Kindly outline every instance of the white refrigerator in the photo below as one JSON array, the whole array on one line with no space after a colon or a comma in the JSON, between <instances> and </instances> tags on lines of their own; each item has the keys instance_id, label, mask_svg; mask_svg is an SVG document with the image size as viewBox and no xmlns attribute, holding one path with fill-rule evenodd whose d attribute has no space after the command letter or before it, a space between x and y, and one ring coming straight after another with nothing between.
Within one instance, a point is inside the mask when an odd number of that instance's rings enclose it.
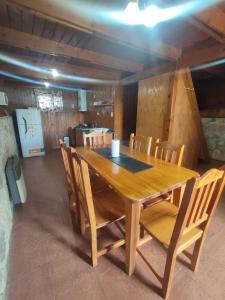
<instances>
[{"instance_id":1,"label":"white refrigerator","mask_svg":"<svg viewBox=\"0 0 225 300\"><path fill-rule=\"evenodd\" d=\"M24 157L40 156L45 154L45 151L43 139L43 135L41 117L40 110L39 110L35 108L30 108L26 109L16 109L16 116L21 146L23 158Z\"/></svg>"}]
</instances>

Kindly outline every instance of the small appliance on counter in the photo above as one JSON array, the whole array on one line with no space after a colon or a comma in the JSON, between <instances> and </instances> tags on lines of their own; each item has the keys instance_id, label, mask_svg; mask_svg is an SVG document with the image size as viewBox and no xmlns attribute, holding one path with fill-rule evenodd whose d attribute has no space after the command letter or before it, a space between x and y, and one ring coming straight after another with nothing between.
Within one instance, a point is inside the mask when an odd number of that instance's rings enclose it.
<instances>
[{"instance_id":1,"label":"small appliance on counter","mask_svg":"<svg viewBox=\"0 0 225 300\"><path fill-rule=\"evenodd\" d=\"M19 134L20 145L21 147L23 157L41 156L45 154L45 151L43 138L43 134L41 118L40 110L39 110L35 108L29 108L27 109L16 109L16 117L17 127Z\"/></svg>"}]
</instances>

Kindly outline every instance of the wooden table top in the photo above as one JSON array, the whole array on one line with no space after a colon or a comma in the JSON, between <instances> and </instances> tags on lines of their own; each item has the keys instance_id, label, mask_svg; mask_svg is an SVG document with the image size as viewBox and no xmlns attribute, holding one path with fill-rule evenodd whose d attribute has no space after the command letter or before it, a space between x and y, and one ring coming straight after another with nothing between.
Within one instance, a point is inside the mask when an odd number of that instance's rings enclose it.
<instances>
[{"instance_id":1,"label":"wooden table top","mask_svg":"<svg viewBox=\"0 0 225 300\"><path fill-rule=\"evenodd\" d=\"M159 196L173 189L181 186L189 179L199 175L198 173L192 170L172 164L156 158L149 156L146 154L131 149L125 146L121 146L120 152L139 160L153 165L153 168L152 168L135 173L129 171L98 154L88 147L77 147L76 149L78 154L101 176L123 197L132 201L138 201L142 202Z\"/></svg>"}]
</instances>

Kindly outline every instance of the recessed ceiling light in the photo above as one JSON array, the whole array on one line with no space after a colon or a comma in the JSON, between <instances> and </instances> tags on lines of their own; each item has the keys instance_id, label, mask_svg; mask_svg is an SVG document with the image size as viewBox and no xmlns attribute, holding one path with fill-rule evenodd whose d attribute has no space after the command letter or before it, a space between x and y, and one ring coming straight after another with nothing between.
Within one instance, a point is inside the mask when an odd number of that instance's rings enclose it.
<instances>
[{"instance_id":1,"label":"recessed ceiling light","mask_svg":"<svg viewBox=\"0 0 225 300\"><path fill-rule=\"evenodd\" d=\"M47 88L51 85L50 84L49 82L44 82L45 87Z\"/></svg>"},{"instance_id":2,"label":"recessed ceiling light","mask_svg":"<svg viewBox=\"0 0 225 300\"><path fill-rule=\"evenodd\" d=\"M55 69L51 69L52 76L55 78L59 76L59 72Z\"/></svg>"}]
</instances>

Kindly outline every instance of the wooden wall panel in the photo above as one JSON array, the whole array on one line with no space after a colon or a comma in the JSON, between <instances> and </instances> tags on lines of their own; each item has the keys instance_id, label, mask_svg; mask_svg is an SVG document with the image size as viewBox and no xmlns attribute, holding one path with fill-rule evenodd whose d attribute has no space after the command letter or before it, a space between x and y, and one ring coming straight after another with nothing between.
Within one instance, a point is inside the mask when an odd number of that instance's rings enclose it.
<instances>
[{"instance_id":1,"label":"wooden wall panel","mask_svg":"<svg viewBox=\"0 0 225 300\"><path fill-rule=\"evenodd\" d=\"M116 86L115 88L115 92L114 109L114 126L115 138L118 139L122 140L123 134L123 115L124 111L123 102L123 87L121 86Z\"/></svg>"},{"instance_id":2,"label":"wooden wall panel","mask_svg":"<svg viewBox=\"0 0 225 300\"><path fill-rule=\"evenodd\" d=\"M77 125L81 122L82 122L80 114L77 112L64 111L62 112L42 112L42 118L44 135L45 145L47 150L49 150L59 148L59 139L65 137L63 136L68 136L68 129L69 127L73 127Z\"/></svg>"},{"instance_id":3,"label":"wooden wall panel","mask_svg":"<svg viewBox=\"0 0 225 300\"><path fill-rule=\"evenodd\" d=\"M170 125L169 136L169 142L173 144L185 144L185 148L183 164L184 166L192 168L196 167L200 153L201 148L200 127L200 118L197 103L190 73L187 69L186 72L181 71L177 72L176 77L176 83L174 87L173 96L172 112Z\"/></svg>"},{"instance_id":4,"label":"wooden wall panel","mask_svg":"<svg viewBox=\"0 0 225 300\"><path fill-rule=\"evenodd\" d=\"M190 168L196 167L201 152L205 152L203 158L207 157L207 149L202 130L199 111L194 89L190 71L187 70L177 72L175 74L167 74L143 80L139 82L138 104L137 127L136 132L141 135L157 137L163 140L169 140L169 142L176 145L185 144L185 149L183 165Z\"/></svg>"},{"instance_id":5,"label":"wooden wall panel","mask_svg":"<svg viewBox=\"0 0 225 300\"><path fill-rule=\"evenodd\" d=\"M42 112L42 121L44 137L45 146L47 150L55 149L59 147L59 138L61 138L68 135L68 127L74 127L79 124L83 122L83 115L77 111L77 97L76 93L67 92L63 92L63 102L64 108L62 112ZM4 81L1 85L1 90L4 90L7 94L9 101L9 105L7 109L10 114L16 109L18 108L37 107L36 98L35 99L34 89L26 87L20 86L15 87L10 85L4 85Z\"/></svg>"},{"instance_id":6,"label":"wooden wall panel","mask_svg":"<svg viewBox=\"0 0 225 300\"><path fill-rule=\"evenodd\" d=\"M115 88L112 86L95 86L87 92L88 108L88 112L84 112L83 114L84 122L87 123L95 123L97 127L101 127L112 128L114 127L113 108L115 96ZM108 106L94 106L94 102L98 102L96 101L103 101L103 102L108 104Z\"/></svg>"},{"instance_id":7,"label":"wooden wall panel","mask_svg":"<svg viewBox=\"0 0 225 300\"><path fill-rule=\"evenodd\" d=\"M170 81L171 74L169 73L162 75L153 77L143 80L139 81L138 99L137 118L136 130L136 134L140 135L149 136L162 139L164 134L165 121L167 114L167 109L169 93Z\"/></svg>"}]
</instances>

